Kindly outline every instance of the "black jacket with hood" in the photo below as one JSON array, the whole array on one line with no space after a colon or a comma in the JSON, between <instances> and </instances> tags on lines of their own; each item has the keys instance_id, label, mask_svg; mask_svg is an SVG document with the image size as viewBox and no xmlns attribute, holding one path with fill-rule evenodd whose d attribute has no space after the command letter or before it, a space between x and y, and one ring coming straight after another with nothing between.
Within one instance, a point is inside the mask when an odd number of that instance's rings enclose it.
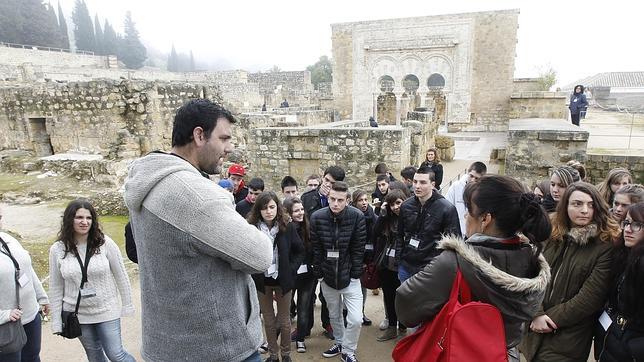
<instances>
[{"instance_id":1,"label":"black jacket with hood","mask_svg":"<svg viewBox=\"0 0 644 362\"><path fill-rule=\"evenodd\" d=\"M525 241L519 244L507 244L501 239L479 234L475 234L466 241L455 237L447 237L439 242L439 247L444 251L422 270L407 280L397 289L396 304L396 311L399 321L411 327L432 319L449 299L451 289L458 267L461 271L472 292L472 300L491 304L501 311L504 324L507 348L511 348L519 344L525 323L529 323L541 305L547 285L550 279L550 269L543 255L535 256L533 247Z\"/></svg>"},{"instance_id":2,"label":"black jacket with hood","mask_svg":"<svg viewBox=\"0 0 644 362\"><path fill-rule=\"evenodd\" d=\"M404 201L401 207L398 228L401 240L403 241L399 264L412 274L420 270L439 254L440 250L436 247L438 242L442 239L443 235L454 235L460 238L461 234L459 219L456 208L435 190L432 195L421 208L420 200L415 196ZM413 236L421 242L416 248L409 243Z\"/></svg>"},{"instance_id":3,"label":"black jacket with hood","mask_svg":"<svg viewBox=\"0 0 644 362\"><path fill-rule=\"evenodd\" d=\"M314 264L314 272L318 278L323 278L325 283L330 287L339 290L348 286L351 280L360 278L363 271L363 263L366 237L366 227L363 213L355 207L347 206L340 214L334 215L328 206L315 212L311 217L311 242L313 246ZM339 258L328 258L328 251L339 251Z\"/></svg>"}]
</instances>

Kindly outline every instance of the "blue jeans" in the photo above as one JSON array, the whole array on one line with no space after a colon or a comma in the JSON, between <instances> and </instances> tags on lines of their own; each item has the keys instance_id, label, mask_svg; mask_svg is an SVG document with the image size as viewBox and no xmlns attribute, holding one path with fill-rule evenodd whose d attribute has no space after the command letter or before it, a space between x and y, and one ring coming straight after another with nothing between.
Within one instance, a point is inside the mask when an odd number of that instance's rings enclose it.
<instances>
[{"instance_id":1,"label":"blue jeans","mask_svg":"<svg viewBox=\"0 0 644 362\"><path fill-rule=\"evenodd\" d=\"M28 323L23 326L27 337L27 342L21 351L16 352L9 354L0 354L0 361L5 362L40 362L40 358L39 355L41 347L41 318L40 314L37 314L34 320Z\"/></svg>"},{"instance_id":2,"label":"blue jeans","mask_svg":"<svg viewBox=\"0 0 644 362\"><path fill-rule=\"evenodd\" d=\"M124 361L131 362L135 360L128 352L124 350L121 339L120 319L93 324L81 324L82 336L78 337L87 355L89 362L104 362L108 359L111 361Z\"/></svg>"},{"instance_id":3,"label":"blue jeans","mask_svg":"<svg viewBox=\"0 0 644 362\"><path fill-rule=\"evenodd\" d=\"M399 264L398 271L398 279L399 279L401 284L403 283L412 276L415 275L411 273L407 271L407 270L404 266L400 265Z\"/></svg>"},{"instance_id":4,"label":"blue jeans","mask_svg":"<svg viewBox=\"0 0 644 362\"><path fill-rule=\"evenodd\" d=\"M255 351L253 354L243 361L244 362L262 362L261 357L259 353L260 352Z\"/></svg>"}]
</instances>

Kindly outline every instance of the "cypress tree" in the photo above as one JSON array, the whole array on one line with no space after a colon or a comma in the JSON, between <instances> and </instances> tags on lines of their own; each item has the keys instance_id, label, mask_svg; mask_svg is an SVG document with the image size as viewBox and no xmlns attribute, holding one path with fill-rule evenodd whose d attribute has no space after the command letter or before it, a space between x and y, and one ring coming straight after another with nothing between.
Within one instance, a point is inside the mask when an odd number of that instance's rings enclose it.
<instances>
[{"instance_id":1,"label":"cypress tree","mask_svg":"<svg viewBox=\"0 0 644 362\"><path fill-rule=\"evenodd\" d=\"M117 55L118 51L119 41L116 33L110 23L106 19L104 23L103 32L103 51L105 55Z\"/></svg>"},{"instance_id":2,"label":"cypress tree","mask_svg":"<svg viewBox=\"0 0 644 362\"><path fill-rule=\"evenodd\" d=\"M119 57L125 64L128 69L140 69L147 57L147 52L145 47L140 41L138 32L132 19L130 11L127 11L124 23L124 30L125 34L119 46L120 53Z\"/></svg>"},{"instance_id":3,"label":"cypress tree","mask_svg":"<svg viewBox=\"0 0 644 362\"><path fill-rule=\"evenodd\" d=\"M172 44L172 46L170 54L168 58L167 66L167 70L171 72L178 72L179 70L179 61L177 53L174 44Z\"/></svg>"},{"instance_id":4,"label":"cypress tree","mask_svg":"<svg viewBox=\"0 0 644 362\"><path fill-rule=\"evenodd\" d=\"M194 57L192 49L190 52L190 56L189 71L194 72L196 69Z\"/></svg>"},{"instance_id":5,"label":"cypress tree","mask_svg":"<svg viewBox=\"0 0 644 362\"><path fill-rule=\"evenodd\" d=\"M75 42L77 50L94 51L95 49L95 38L94 29L87 5L83 0L76 0L75 7L74 6L72 17L74 25L74 30Z\"/></svg>"},{"instance_id":6,"label":"cypress tree","mask_svg":"<svg viewBox=\"0 0 644 362\"><path fill-rule=\"evenodd\" d=\"M60 47L64 49L69 49L70 47L67 23L59 1L58 4L58 22L61 36L60 43Z\"/></svg>"},{"instance_id":7,"label":"cypress tree","mask_svg":"<svg viewBox=\"0 0 644 362\"><path fill-rule=\"evenodd\" d=\"M101 28L100 22L97 14L95 14L94 22L95 44L95 48L94 50L96 54L103 55L107 55L105 54L104 45L104 34Z\"/></svg>"}]
</instances>

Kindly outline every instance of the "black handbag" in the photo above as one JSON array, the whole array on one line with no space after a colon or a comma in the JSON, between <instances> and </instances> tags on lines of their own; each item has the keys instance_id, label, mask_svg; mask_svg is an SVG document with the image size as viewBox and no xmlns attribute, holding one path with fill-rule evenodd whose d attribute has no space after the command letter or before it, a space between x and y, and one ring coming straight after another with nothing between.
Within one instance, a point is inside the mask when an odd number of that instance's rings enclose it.
<instances>
[{"instance_id":1,"label":"black handbag","mask_svg":"<svg viewBox=\"0 0 644 362\"><path fill-rule=\"evenodd\" d=\"M81 299L81 290L87 280L87 266L89 262L90 252L88 249L85 258L85 264L84 266L80 258L76 253L76 258L80 265L82 274L82 279L76 302L75 309L73 312L63 310L61 313L62 325L62 329L61 336L68 339L73 339L82 335L81 327L78 318L78 311Z\"/></svg>"},{"instance_id":2,"label":"black handbag","mask_svg":"<svg viewBox=\"0 0 644 362\"><path fill-rule=\"evenodd\" d=\"M5 354L17 352L23 348L27 341L27 337L23 326L20 319L16 321L10 322L0 325L0 354ZM13 262L15 269L15 273L14 277L16 298L16 308L20 309L19 281L18 283L20 271L19 264L12 255L6 242L0 238L2 245L7 251L0 250L3 254L8 256Z\"/></svg>"}]
</instances>

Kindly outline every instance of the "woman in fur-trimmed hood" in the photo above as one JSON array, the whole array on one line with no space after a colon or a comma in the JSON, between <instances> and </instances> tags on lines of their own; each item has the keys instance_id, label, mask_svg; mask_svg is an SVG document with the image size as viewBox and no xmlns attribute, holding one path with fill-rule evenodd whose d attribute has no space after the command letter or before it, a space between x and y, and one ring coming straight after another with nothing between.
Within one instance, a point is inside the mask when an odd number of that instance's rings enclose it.
<instances>
[{"instance_id":1,"label":"woman in fur-trimmed hood","mask_svg":"<svg viewBox=\"0 0 644 362\"><path fill-rule=\"evenodd\" d=\"M546 294L540 309L534 318L519 348L528 361L585 361L588 357L592 340L593 328L597 317L606 300L612 275L611 266L613 255L612 241L619 237L619 227L609 214L608 206L594 186L583 182L575 182L568 187L559 201L553 220L553 233L544 250L544 255L551 267L553 277L546 290Z\"/></svg>"},{"instance_id":2,"label":"woman in fur-trimmed hood","mask_svg":"<svg viewBox=\"0 0 644 362\"><path fill-rule=\"evenodd\" d=\"M533 193L525 193L522 185L514 179L506 176L486 175L477 182L470 183L466 186L463 198L466 206L466 234L471 236L465 241L457 237L445 236L439 245L444 251L422 270L398 288L396 299L396 312L401 323L411 327L432 319L448 300L456 272L460 269L472 292L472 299L490 304L498 308L503 318L509 361L519 361L518 351L515 347L519 344L524 324L530 321L540 306L550 277L550 268L541 253L541 242L549 237L551 228L547 214Z\"/></svg>"}]
</instances>

